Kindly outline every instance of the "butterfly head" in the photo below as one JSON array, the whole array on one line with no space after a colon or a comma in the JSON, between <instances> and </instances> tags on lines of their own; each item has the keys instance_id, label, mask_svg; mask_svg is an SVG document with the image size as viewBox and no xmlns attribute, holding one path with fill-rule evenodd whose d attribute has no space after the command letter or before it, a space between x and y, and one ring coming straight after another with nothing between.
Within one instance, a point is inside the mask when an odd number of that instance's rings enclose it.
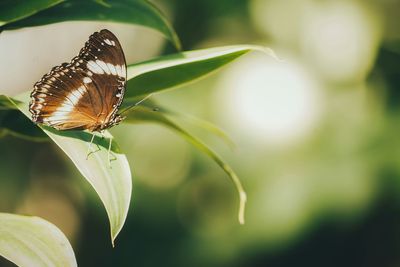
<instances>
[{"instance_id":1,"label":"butterfly head","mask_svg":"<svg viewBox=\"0 0 400 267\"><path fill-rule=\"evenodd\" d=\"M126 118L125 116L117 115L109 122L109 127L111 127L117 125L123 120Z\"/></svg>"},{"instance_id":2,"label":"butterfly head","mask_svg":"<svg viewBox=\"0 0 400 267\"><path fill-rule=\"evenodd\" d=\"M94 131L99 131L99 132L112 127L119 124L125 117L117 114L111 119L107 122L106 123L102 123L95 125L92 129L88 129L93 132Z\"/></svg>"}]
</instances>

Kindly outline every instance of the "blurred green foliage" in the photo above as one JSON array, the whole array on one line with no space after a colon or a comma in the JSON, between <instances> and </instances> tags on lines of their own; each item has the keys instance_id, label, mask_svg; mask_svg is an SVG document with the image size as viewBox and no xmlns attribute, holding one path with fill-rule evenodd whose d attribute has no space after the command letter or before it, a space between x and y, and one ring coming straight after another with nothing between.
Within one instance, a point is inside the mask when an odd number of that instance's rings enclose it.
<instances>
[{"instance_id":1,"label":"blurred green foliage","mask_svg":"<svg viewBox=\"0 0 400 267\"><path fill-rule=\"evenodd\" d=\"M223 126L237 144L234 153L197 129L193 131L216 148L232 164L244 181L249 197L249 209L246 226L236 225L235 196L230 184L220 177L224 173L168 130L156 126L122 125L112 130L132 163L134 181L133 204L125 226L118 238L116 247L111 249L105 212L99 205L96 197L74 168L52 144L28 142L8 135L0 139L1 211L8 212L34 213L55 223L70 238L80 266L349 266L396 266L400 264L400 161L398 136L400 119L398 107L400 33L397 21L400 11L400 4L395 1L333 1L291 0L203 1L176 0L161 4L169 14L185 50L189 49L242 42L268 45L276 50L286 63L257 62L262 55L252 55L236 63L222 73L214 75L199 83L186 86L185 90L172 91L156 97L157 103L207 119ZM259 81L251 73L266 78L258 83L259 92L251 86ZM166 43L164 51L172 51ZM292 114L301 114L292 121ZM239 86L241 80L246 82L244 87ZM295 86L304 83L304 88ZM247 95L256 96L248 100Z\"/></svg>"}]
</instances>

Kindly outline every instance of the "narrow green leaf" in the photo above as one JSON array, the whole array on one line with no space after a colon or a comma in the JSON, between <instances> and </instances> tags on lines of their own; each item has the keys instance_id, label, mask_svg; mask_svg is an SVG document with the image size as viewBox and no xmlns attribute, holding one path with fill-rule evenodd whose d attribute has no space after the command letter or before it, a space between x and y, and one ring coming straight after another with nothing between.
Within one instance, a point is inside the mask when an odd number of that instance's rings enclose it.
<instances>
[{"instance_id":1,"label":"narrow green leaf","mask_svg":"<svg viewBox=\"0 0 400 267\"><path fill-rule=\"evenodd\" d=\"M261 51L277 59L273 51L264 47L248 45L236 45L234 46L227 46L179 53L161 57L145 62L128 66L128 77L127 90L124 99L125 101L140 96L146 95L170 88L190 82L203 77L225 65L237 58L251 51Z\"/></svg>"},{"instance_id":2,"label":"narrow green leaf","mask_svg":"<svg viewBox=\"0 0 400 267\"><path fill-rule=\"evenodd\" d=\"M140 105L143 106L148 107L161 113L166 116L171 116L176 118L185 120L193 125L203 129L215 135L220 138L232 149L236 146L235 145L231 138L221 129L212 123L194 116L174 111L170 109L164 107L154 101L149 99L145 101L141 102L142 98L130 98L124 102L120 109L122 111L127 108L135 106L140 102Z\"/></svg>"},{"instance_id":3,"label":"narrow green leaf","mask_svg":"<svg viewBox=\"0 0 400 267\"><path fill-rule=\"evenodd\" d=\"M210 122L197 117L191 115L178 112L163 108L160 108L160 111L166 115L168 115L172 116L176 118L180 118L185 120L192 124L209 132L212 133L220 138L232 149L236 146L235 145L231 138L225 133L222 129Z\"/></svg>"},{"instance_id":4,"label":"narrow green leaf","mask_svg":"<svg viewBox=\"0 0 400 267\"><path fill-rule=\"evenodd\" d=\"M172 27L162 13L152 4L145 0L103 0L99 1L83 0L71 0L59 4L48 9L39 12L33 15L17 21L3 25L3 29L17 29L23 27L37 26L66 21L105 21L140 25L151 28L161 33L175 45L177 49L180 49L180 41Z\"/></svg>"},{"instance_id":5,"label":"narrow green leaf","mask_svg":"<svg viewBox=\"0 0 400 267\"><path fill-rule=\"evenodd\" d=\"M19 20L30 16L40 11L48 8L62 2L63 0L34 0L36 1L28 0L2 0L0 3L0 26L4 25L4 24Z\"/></svg>"},{"instance_id":6,"label":"narrow green leaf","mask_svg":"<svg viewBox=\"0 0 400 267\"><path fill-rule=\"evenodd\" d=\"M21 267L73 267L77 266L75 256L71 246L64 234L54 225L40 218L16 215L12 214L0 213L0 255L17 265Z\"/></svg>"},{"instance_id":7,"label":"narrow green leaf","mask_svg":"<svg viewBox=\"0 0 400 267\"><path fill-rule=\"evenodd\" d=\"M0 138L5 137L3 136L7 135L7 129L0 128Z\"/></svg>"},{"instance_id":8,"label":"narrow green leaf","mask_svg":"<svg viewBox=\"0 0 400 267\"><path fill-rule=\"evenodd\" d=\"M93 0L96 2L101 5L105 6L106 7L111 7L110 3L109 5L105 0Z\"/></svg>"},{"instance_id":9,"label":"narrow green leaf","mask_svg":"<svg viewBox=\"0 0 400 267\"><path fill-rule=\"evenodd\" d=\"M129 208L132 188L131 174L129 164L125 155L121 153L116 143L110 133L106 131L103 138L97 134L91 149L96 151L87 158L88 147L93 134L82 131L58 131L49 127L41 126L40 128L58 145L71 160L86 179L96 191L104 205L109 218L111 231L111 239L113 244L116 237L122 228L125 222ZM15 105L28 117L31 117L28 109L29 93L25 93L15 98L21 102ZM109 141L112 140L111 155L108 151ZM110 155L116 159L110 162L109 157Z\"/></svg>"},{"instance_id":10,"label":"narrow green leaf","mask_svg":"<svg viewBox=\"0 0 400 267\"><path fill-rule=\"evenodd\" d=\"M162 114L158 112L152 110L151 108L141 106L136 108L133 112L129 112L125 121L132 123L137 123L152 122L159 123L170 128L174 130L191 143L215 161L228 175L233 182L238 192L239 196L239 207L238 218L240 223L244 225L244 219L245 205L247 197L242 185L239 179L235 173L228 164L223 161L217 154L217 153L212 150L195 137L180 127L171 120L166 117Z\"/></svg>"}]
</instances>

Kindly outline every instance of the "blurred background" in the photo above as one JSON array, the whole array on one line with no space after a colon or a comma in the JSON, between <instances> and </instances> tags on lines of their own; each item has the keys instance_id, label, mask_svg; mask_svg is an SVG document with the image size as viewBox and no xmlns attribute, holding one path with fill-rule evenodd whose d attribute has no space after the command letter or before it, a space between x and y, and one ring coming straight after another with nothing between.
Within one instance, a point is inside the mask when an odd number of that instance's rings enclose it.
<instances>
[{"instance_id":1,"label":"blurred background","mask_svg":"<svg viewBox=\"0 0 400 267\"><path fill-rule=\"evenodd\" d=\"M111 130L129 159L133 174L133 199L127 221L112 250L110 242L108 219L100 200L72 164L52 142L35 143L9 136L0 139L0 211L41 216L55 224L66 234L72 244L80 266L294 266L400 266L400 90L400 30L398 26L400 2L396 0L345 0L341 1L293 0L172 0L155 2L170 18L186 50L242 43L265 45L275 50L283 62L278 62L261 53L255 52L245 56L203 80L153 97L160 103L176 111L206 119L223 128L237 144L233 150L208 133L181 123L222 155L239 175L248 193L246 223L243 227L236 221L238 198L233 185L216 164L172 132L156 125L121 125ZM159 34L144 28L124 25L86 22L70 22L0 33L0 92L11 95L31 89L33 84L53 66L69 60L76 54L92 32L106 27L120 38L129 64L176 51ZM0 266L13 266L4 260L0 260Z\"/></svg>"}]
</instances>

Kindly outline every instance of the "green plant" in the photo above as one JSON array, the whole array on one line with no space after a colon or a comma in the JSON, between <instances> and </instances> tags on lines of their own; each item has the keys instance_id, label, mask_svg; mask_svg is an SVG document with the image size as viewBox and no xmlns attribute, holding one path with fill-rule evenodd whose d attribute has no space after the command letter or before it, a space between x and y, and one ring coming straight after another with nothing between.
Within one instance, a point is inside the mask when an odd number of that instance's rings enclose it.
<instances>
[{"instance_id":1,"label":"green plant","mask_svg":"<svg viewBox=\"0 0 400 267\"><path fill-rule=\"evenodd\" d=\"M103 203L109 217L112 244L122 228L127 217L131 196L131 175L129 163L113 138L112 150L117 159L112 162L112 168L108 168L107 152L109 139L114 137L106 130L104 138L96 138L94 142L101 149L87 159L85 154L92 135L83 131L58 131L45 126L36 126L31 122L28 107L30 90L12 98L8 96L0 96L0 135L10 134L35 141L49 138L60 147L95 190ZM43 0L41 1L3 1L0 5L0 31L9 30L71 20L99 20L142 25L153 29L164 35L179 51L180 45L178 37L160 11L146 0L86 1L59 1ZM235 45L194 51L182 52L171 55L158 57L149 61L128 65L128 82L123 104L121 108L134 104L148 95L185 84L197 80L227 64L237 58L251 51L258 50L274 56L273 52L266 48L248 45ZM53 266L77 266L71 247L66 239L54 226L39 219L7 214L0 214L0 223L4 226L0 232L0 254L21 266ZM244 212L246 195L238 178L230 166L211 149L176 123L173 118L177 115L153 101L147 101L145 104L129 112L124 123L158 123L175 131L215 161L233 181L239 193L239 221L244 224ZM223 132L211 124L193 119L194 123L227 140ZM18 226L29 229L33 224L41 228L31 235L12 236ZM10 252L10 246L17 248L20 253ZM29 248L24 247L25 242L32 244Z\"/></svg>"}]
</instances>

